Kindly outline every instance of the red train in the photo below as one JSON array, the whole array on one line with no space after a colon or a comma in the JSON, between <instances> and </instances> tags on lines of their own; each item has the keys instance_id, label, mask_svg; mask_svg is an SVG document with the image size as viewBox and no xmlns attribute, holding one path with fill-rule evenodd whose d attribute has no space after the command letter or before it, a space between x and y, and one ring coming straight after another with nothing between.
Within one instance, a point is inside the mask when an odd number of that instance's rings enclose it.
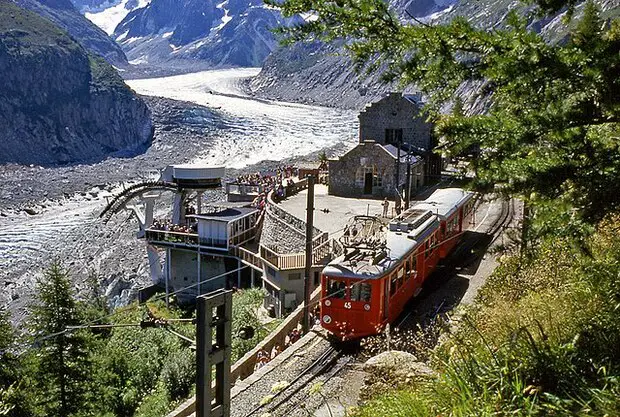
<instances>
[{"instance_id":1,"label":"red train","mask_svg":"<svg viewBox=\"0 0 620 417\"><path fill-rule=\"evenodd\" d=\"M344 254L325 267L322 273L321 321L322 327L341 340L349 340L380 333L386 325L398 317L409 299L418 295L426 278L431 274L438 262L454 248L468 224L473 213L474 205L473 193L456 188L436 190L428 199L417 203L386 225L379 218L371 216L356 216L346 228L340 240L345 249Z\"/></svg>"}]
</instances>

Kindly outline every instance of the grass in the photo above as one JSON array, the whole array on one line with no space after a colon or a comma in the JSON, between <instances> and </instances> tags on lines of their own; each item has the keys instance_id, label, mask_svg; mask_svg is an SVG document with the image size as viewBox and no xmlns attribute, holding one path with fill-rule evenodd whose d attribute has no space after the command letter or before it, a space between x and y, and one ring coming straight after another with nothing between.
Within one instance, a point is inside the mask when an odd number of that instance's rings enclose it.
<instances>
[{"instance_id":1,"label":"grass","mask_svg":"<svg viewBox=\"0 0 620 417\"><path fill-rule=\"evenodd\" d=\"M620 416L620 215L611 216L600 224L597 233L590 239L585 253L570 241L556 239L543 242L527 259L516 255L502 257L500 265L480 293L475 305L465 312L457 330L445 335L446 340L431 353L430 362L436 374L419 379L399 390L376 396L354 412L355 416L480 416L503 415L528 416L560 416L569 415Z\"/></svg>"},{"instance_id":2,"label":"grass","mask_svg":"<svg viewBox=\"0 0 620 417\"><path fill-rule=\"evenodd\" d=\"M68 52L76 51L82 49L76 42L71 39L67 33L49 21L41 17L34 13L19 7L10 1L2 1L0 4L0 37L10 53L22 55L29 54L35 54L44 49L48 49L52 46Z\"/></svg>"}]
</instances>

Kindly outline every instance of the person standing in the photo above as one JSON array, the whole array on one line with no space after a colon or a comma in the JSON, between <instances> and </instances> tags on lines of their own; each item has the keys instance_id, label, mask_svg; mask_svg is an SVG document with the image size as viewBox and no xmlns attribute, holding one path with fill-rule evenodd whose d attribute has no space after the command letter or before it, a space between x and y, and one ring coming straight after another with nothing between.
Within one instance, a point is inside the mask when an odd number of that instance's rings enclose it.
<instances>
[{"instance_id":1,"label":"person standing","mask_svg":"<svg viewBox=\"0 0 620 417\"><path fill-rule=\"evenodd\" d=\"M386 196L382 204L383 208L383 217L388 217L389 203L389 202Z\"/></svg>"}]
</instances>

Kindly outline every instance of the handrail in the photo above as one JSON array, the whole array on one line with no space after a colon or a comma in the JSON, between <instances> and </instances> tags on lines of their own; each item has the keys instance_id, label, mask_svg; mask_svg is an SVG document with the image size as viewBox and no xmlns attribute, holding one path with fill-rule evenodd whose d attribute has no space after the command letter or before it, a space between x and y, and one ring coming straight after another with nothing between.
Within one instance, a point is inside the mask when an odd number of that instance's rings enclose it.
<instances>
[{"instance_id":1,"label":"handrail","mask_svg":"<svg viewBox=\"0 0 620 417\"><path fill-rule=\"evenodd\" d=\"M300 269L305 267L305 252L281 254L263 245L260 245L260 256L273 267L280 270L293 269ZM312 261L313 265L317 265L323 260L331 254L331 247L327 232L323 232L313 240L312 245L313 249L312 254Z\"/></svg>"}]
</instances>

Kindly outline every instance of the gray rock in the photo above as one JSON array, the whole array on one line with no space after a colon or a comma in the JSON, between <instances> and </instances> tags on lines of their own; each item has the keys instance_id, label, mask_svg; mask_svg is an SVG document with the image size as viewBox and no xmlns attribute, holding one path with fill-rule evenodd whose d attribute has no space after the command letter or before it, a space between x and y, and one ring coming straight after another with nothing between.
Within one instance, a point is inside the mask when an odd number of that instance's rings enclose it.
<instances>
[{"instance_id":1,"label":"gray rock","mask_svg":"<svg viewBox=\"0 0 620 417\"><path fill-rule=\"evenodd\" d=\"M48 21L10 2L1 2L0 7L0 73L4 75L0 79L0 138L0 163L38 164L42 165L61 164L99 160L111 154L129 155L141 152L150 144L153 130L151 116L146 104L127 87L113 68L101 58L90 55L68 35ZM9 15L19 15L20 19L12 23ZM15 36L18 31L29 35Z\"/></svg>"}]
</instances>

